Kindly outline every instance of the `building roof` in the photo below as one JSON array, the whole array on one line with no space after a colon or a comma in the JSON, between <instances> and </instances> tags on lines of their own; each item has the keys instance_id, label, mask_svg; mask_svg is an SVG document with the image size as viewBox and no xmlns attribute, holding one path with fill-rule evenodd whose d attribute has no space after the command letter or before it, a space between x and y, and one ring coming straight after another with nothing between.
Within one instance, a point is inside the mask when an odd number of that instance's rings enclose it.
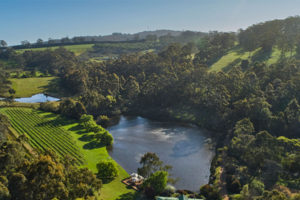
<instances>
[{"instance_id":1,"label":"building roof","mask_svg":"<svg viewBox=\"0 0 300 200\"><path fill-rule=\"evenodd\" d=\"M180 195L179 197L162 197L160 196L156 197L156 200L201 200L203 199L199 199L189 198L184 195Z\"/></svg>"}]
</instances>

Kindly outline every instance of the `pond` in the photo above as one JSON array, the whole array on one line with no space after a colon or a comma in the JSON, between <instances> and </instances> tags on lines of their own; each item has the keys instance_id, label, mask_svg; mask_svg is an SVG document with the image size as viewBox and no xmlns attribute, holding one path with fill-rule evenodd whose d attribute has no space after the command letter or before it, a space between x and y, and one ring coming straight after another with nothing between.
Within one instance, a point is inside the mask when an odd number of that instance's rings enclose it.
<instances>
[{"instance_id":1,"label":"pond","mask_svg":"<svg viewBox=\"0 0 300 200\"><path fill-rule=\"evenodd\" d=\"M46 95L42 93L38 94L36 94L30 97L19 98L13 99L17 102L28 103L39 103L51 101L59 101L60 99Z\"/></svg>"},{"instance_id":2,"label":"pond","mask_svg":"<svg viewBox=\"0 0 300 200\"><path fill-rule=\"evenodd\" d=\"M173 178L177 178L179 179L175 185L177 189L186 189L194 191L199 190L200 186L208 183L210 172L210 166L214 153L212 146L205 141L211 140L207 137L208 132L196 127L179 125L175 123L169 123L153 121L140 117L126 117L122 116L118 124L110 127L108 129L114 138L114 146L110 153L110 155L130 174L136 171L139 166L140 168L139 161L142 155L147 152L155 152L165 164L168 164L173 166L171 173Z\"/></svg>"},{"instance_id":3,"label":"pond","mask_svg":"<svg viewBox=\"0 0 300 200\"><path fill-rule=\"evenodd\" d=\"M36 94L30 97L16 98L15 97L14 101L24 103L39 103L51 101L59 101L60 99L46 95L42 93L38 94ZM5 98L0 98L0 100L5 100Z\"/></svg>"}]
</instances>

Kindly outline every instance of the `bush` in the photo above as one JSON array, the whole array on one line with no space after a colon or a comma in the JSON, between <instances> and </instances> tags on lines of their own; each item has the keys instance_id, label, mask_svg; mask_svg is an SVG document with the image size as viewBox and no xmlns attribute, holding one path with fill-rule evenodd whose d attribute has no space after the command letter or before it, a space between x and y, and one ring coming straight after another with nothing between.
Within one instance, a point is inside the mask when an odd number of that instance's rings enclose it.
<instances>
[{"instance_id":1,"label":"bush","mask_svg":"<svg viewBox=\"0 0 300 200\"><path fill-rule=\"evenodd\" d=\"M241 189L241 184L239 180L234 176L232 175L228 175L226 179L227 184L227 188L229 192L233 194L237 194L240 193Z\"/></svg>"},{"instance_id":2,"label":"bush","mask_svg":"<svg viewBox=\"0 0 300 200\"><path fill-rule=\"evenodd\" d=\"M0 182L0 199L3 200L9 200L10 198L10 194L8 189L5 185Z\"/></svg>"},{"instance_id":3,"label":"bush","mask_svg":"<svg viewBox=\"0 0 300 200\"><path fill-rule=\"evenodd\" d=\"M168 172L164 171L156 171L155 173L151 174L151 176L147 179L146 180L143 185L145 193L147 196L152 198L156 195L160 194L166 187L168 179Z\"/></svg>"},{"instance_id":4,"label":"bush","mask_svg":"<svg viewBox=\"0 0 300 200\"><path fill-rule=\"evenodd\" d=\"M222 198L218 191L216 191L218 190L211 185L207 184L203 186L200 189L200 195L204 196L206 200L221 200Z\"/></svg>"},{"instance_id":5,"label":"bush","mask_svg":"<svg viewBox=\"0 0 300 200\"><path fill-rule=\"evenodd\" d=\"M93 116L92 115L88 115L84 114L85 115L82 115L80 119L80 123L88 132L92 132L97 133L103 132L106 130L104 129L100 126L93 120Z\"/></svg>"},{"instance_id":6,"label":"bush","mask_svg":"<svg viewBox=\"0 0 300 200\"><path fill-rule=\"evenodd\" d=\"M250 184L249 186L250 194L253 196L259 196L263 194L264 190L264 183L263 183L260 181L256 179L253 179Z\"/></svg>"},{"instance_id":7,"label":"bush","mask_svg":"<svg viewBox=\"0 0 300 200\"><path fill-rule=\"evenodd\" d=\"M106 127L108 126L110 121L109 117L108 117L105 115L100 115L97 120L97 121L101 126Z\"/></svg>"},{"instance_id":8,"label":"bush","mask_svg":"<svg viewBox=\"0 0 300 200\"><path fill-rule=\"evenodd\" d=\"M106 146L111 146L113 143L113 136L107 131L105 131L102 136L101 139L101 143L105 145Z\"/></svg>"},{"instance_id":9,"label":"bush","mask_svg":"<svg viewBox=\"0 0 300 200\"><path fill-rule=\"evenodd\" d=\"M167 185L164 190L163 193L165 196L170 196L176 192L176 188L175 187L171 185Z\"/></svg>"},{"instance_id":10,"label":"bush","mask_svg":"<svg viewBox=\"0 0 300 200\"><path fill-rule=\"evenodd\" d=\"M102 161L97 164L98 175L97 173L98 178L102 179L104 181L108 181L112 179L113 179L118 176L119 172L118 171L117 166L114 162L110 161Z\"/></svg>"},{"instance_id":11,"label":"bush","mask_svg":"<svg viewBox=\"0 0 300 200\"><path fill-rule=\"evenodd\" d=\"M49 112L58 113L59 111L59 104L61 103L57 102L43 102L45 103L40 103L40 109L44 111Z\"/></svg>"},{"instance_id":12,"label":"bush","mask_svg":"<svg viewBox=\"0 0 300 200\"><path fill-rule=\"evenodd\" d=\"M59 108L60 113L65 116L77 119L80 119L83 114L86 114L86 110L84 106L81 102L76 101L72 99L63 99L65 100L61 101Z\"/></svg>"}]
</instances>

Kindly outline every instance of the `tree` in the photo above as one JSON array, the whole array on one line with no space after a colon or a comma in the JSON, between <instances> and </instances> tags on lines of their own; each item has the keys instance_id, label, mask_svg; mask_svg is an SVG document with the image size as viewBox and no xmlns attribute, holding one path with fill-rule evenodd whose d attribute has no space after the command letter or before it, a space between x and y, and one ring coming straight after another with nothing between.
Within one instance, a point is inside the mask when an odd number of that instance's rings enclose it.
<instances>
[{"instance_id":1,"label":"tree","mask_svg":"<svg viewBox=\"0 0 300 200\"><path fill-rule=\"evenodd\" d=\"M110 161L100 161L97 165L97 169L98 171L97 176L104 181L108 181L112 179L113 179L118 176L119 172L115 163L116 162Z\"/></svg>"},{"instance_id":2,"label":"tree","mask_svg":"<svg viewBox=\"0 0 300 200\"><path fill-rule=\"evenodd\" d=\"M17 92L15 90L11 88L12 89L9 89L8 93L9 91L9 94L13 95Z\"/></svg>"},{"instance_id":3,"label":"tree","mask_svg":"<svg viewBox=\"0 0 300 200\"><path fill-rule=\"evenodd\" d=\"M155 173L151 174L151 176L143 183L143 187L145 192L147 196L152 197L161 193L165 188L167 184L168 178L168 172L164 171L156 171Z\"/></svg>"},{"instance_id":4,"label":"tree","mask_svg":"<svg viewBox=\"0 0 300 200\"><path fill-rule=\"evenodd\" d=\"M60 104L59 109L62 115L63 115L77 119L80 119L81 116L85 114L86 114L86 110L83 104L82 103L69 98L62 100L62 102Z\"/></svg>"},{"instance_id":5,"label":"tree","mask_svg":"<svg viewBox=\"0 0 300 200\"><path fill-rule=\"evenodd\" d=\"M265 191L263 195L260 197L256 199L258 200L268 200L266 199L275 200L288 200L288 199L285 194L275 189L271 191Z\"/></svg>"},{"instance_id":6,"label":"tree","mask_svg":"<svg viewBox=\"0 0 300 200\"><path fill-rule=\"evenodd\" d=\"M139 174L147 178L148 177L152 174L159 170L164 171L170 170L172 167L168 165L163 165L163 163L155 153L147 152L149 153L144 154L141 159L140 162L140 163L142 166L142 167L137 169L138 173Z\"/></svg>"},{"instance_id":7,"label":"tree","mask_svg":"<svg viewBox=\"0 0 300 200\"><path fill-rule=\"evenodd\" d=\"M30 46L30 42L27 40L23 40L25 41L21 41L21 45L25 47L29 47Z\"/></svg>"},{"instance_id":8,"label":"tree","mask_svg":"<svg viewBox=\"0 0 300 200\"><path fill-rule=\"evenodd\" d=\"M3 200L9 200L10 198L10 194L8 189L5 185L0 182L0 199Z\"/></svg>"},{"instance_id":9,"label":"tree","mask_svg":"<svg viewBox=\"0 0 300 200\"><path fill-rule=\"evenodd\" d=\"M107 131L105 131L101 136L101 143L106 146L111 146L113 143L113 136Z\"/></svg>"},{"instance_id":10,"label":"tree","mask_svg":"<svg viewBox=\"0 0 300 200\"><path fill-rule=\"evenodd\" d=\"M43 40L40 38L36 40L38 41L36 42L38 45L42 45L43 44Z\"/></svg>"},{"instance_id":11,"label":"tree","mask_svg":"<svg viewBox=\"0 0 300 200\"><path fill-rule=\"evenodd\" d=\"M0 40L0 47L7 47L7 45L6 41L2 40Z\"/></svg>"},{"instance_id":12,"label":"tree","mask_svg":"<svg viewBox=\"0 0 300 200\"><path fill-rule=\"evenodd\" d=\"M48 39L48 44L54 44L55 42L55 40L51 38Z\"/></svg>"},{"instance_id":13,"label":"tree","mask_svg":"<svg viewBox=\"0 0 300 200\"><path fill-rule=\"evenodd\" d=\"M67 37L63 37L65 38L61 38L61 43L64 44L70 43L72 41Z\"/></svg>"},{"instance_id":14,"label":"tree","mask_svg":"<svg viewBox=\"0 0 300 200\"><path fill-rule=\"evenodd\" d=\"M221 200L222 198L221 196L217 190L217 189L212 186L212 185L207 184L203 186L200 189L200 195L202 195L206 198L204 199L211 200Z\"/></svg>"},{"instance_id":15,"label":"tree","mask_svg":"<svg viewBox=\"0 0 300 200\"><path fill-rule=\"evenodd\" d=\"M249 118L245 118L241 120L236 123L234 129L234 133L235 135L246 134L250 134L250 135L254 133L254 127L252 123Z\"/></svg>"}]
</instances>

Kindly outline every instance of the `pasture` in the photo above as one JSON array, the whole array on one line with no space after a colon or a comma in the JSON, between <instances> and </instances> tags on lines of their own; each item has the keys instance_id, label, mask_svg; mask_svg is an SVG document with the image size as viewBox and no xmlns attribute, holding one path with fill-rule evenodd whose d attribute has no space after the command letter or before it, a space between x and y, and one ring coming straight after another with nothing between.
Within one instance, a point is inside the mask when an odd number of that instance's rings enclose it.
<instances>
[{"instance_id":1,"label":"pasture","mask_svg":"<svg viewBox=\"0 0 300 200\"><path fill-rule=\"evenodd\" d=\"M29 97L35 94L41 93L45 93L48 89L49 84L57 78L55 77L37 77L33 78L13 78L9 80L12 82L12 88L16 91L15 96L16 97Z\"/></svg>"},{"instance_id":2,"label":"pasture","mask_svg":"<svg viewBox=\"0 0 300 200\"><path fill-rule=\"evenodd\" d=\"M100 160L112 160L107 151L105 146L100 146L94 145L92 134L87 132L74 120L66 118L56 114L41 111L29 108L13 107L0 108L0 113L7 115L9 118L13 128L20 134L25 134L29 139L28 143L40 151L44 151L49 149L57 153L60 157L64 157L65 155L69 155L75 158L77 164L81 167L87 167L95 173L97 172L96 165ZM109 183L103 184L103 188L101 190L101 199L109 200L115 199L124 194L133 192L133 190L127 189L125 185L121 183L121 180L128 177L128 173L118 164L119 176Z\"/></svg>"},{"instance_id":3,"label":"pasture","mask_svg":"<svg viewBox=\"0 0 300 200\"><path fill-rule=\"evenodd\" d=\"M76 54L74 55L79 55L87 51L92 49L92 46L95 44L81 44L77 45L67 45L61 46L72 52ZM48 49L53 50L59 48L59 46L55 46L51 47L47 47L37 48L33 48L21 49L15 51L18 53L22 53L26 51L42 51Z\"/></svg>"},{"instance_id":4,"label":"pasture","mask_svg":"<svg viewBox=\"0 0 300 200\"><path fill-rule=\"evenodd\" d=\"M257 49L253 51L249 52L244 51L240 48L236 46L232 50L228 51L225 55L220 58L214 63L210 66L209 71L213 71L217 72L221 70L223 70L227 71L233 66L238 66L241 62L241 60L245 59L249 59L253 61L263 62L268 65L274 64L279 60L281 56L281 52L280 51L277 47L273 47L272 51L265 53L260 50L262 49ZM295 52L290 53L288 51L285 55L286 58L290 58L294 56Z\"/></svg>"}]
</instances>

